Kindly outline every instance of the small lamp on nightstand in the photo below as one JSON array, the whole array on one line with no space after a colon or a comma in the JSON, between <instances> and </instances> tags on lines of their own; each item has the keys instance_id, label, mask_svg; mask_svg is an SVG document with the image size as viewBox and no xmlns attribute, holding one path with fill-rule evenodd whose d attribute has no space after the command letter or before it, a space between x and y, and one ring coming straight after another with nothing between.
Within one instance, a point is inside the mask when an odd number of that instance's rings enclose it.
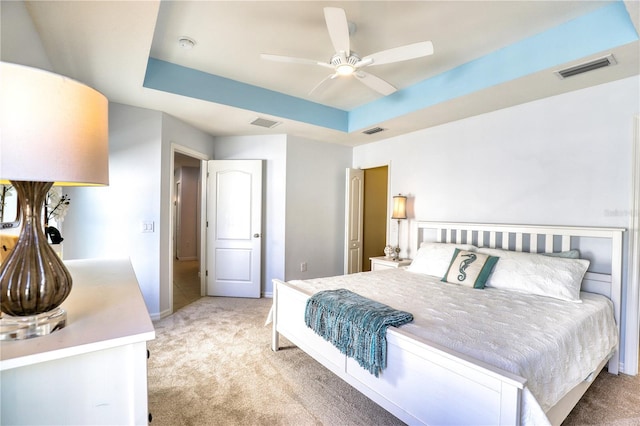
<instances>
[{"instance_id":1,"label":"small lamp on nightstand","mask_svg":"<svg viewBox=\"0 0 640 426\"><path fill-rule=\"evenodd\" d=\"M2 316L0 320L0 340L19 340L48 334L66 325L66 312L59 307L71 292L72 277L59 257L49 245L45 235L42 212L47 193L52 185L108 185L108 101L102 94L72 79L35 68L0 61L0 184L11 184L16 189L20 210L22 228L15 247L0 266L0 297Z\"/></svg>"},{"instance_id":2,"label":"small lamp on nightstand","mask_svg":"<svg viewBox=\"0 0 640 426\"><path fill-rule=\"evenodd\" d=\"M398 259L400 251L399 245L400 221L406 219L407 219L406 210L406 203L407 197L400 194L393 197L393 206L392 219L396 219L398 221L397 238L397 244L394 250L395 254L393 259Z\"/></svg>"}]
</instances>

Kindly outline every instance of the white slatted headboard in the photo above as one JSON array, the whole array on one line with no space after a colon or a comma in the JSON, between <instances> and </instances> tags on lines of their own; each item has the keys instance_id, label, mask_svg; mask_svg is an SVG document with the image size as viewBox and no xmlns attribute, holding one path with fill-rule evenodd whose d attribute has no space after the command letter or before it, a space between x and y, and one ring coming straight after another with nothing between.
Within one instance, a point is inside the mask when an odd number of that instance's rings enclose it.
<instances>
[{"instance_id":1,"label":"white slatted headboard","mask_svg":"<svg viewBox=\"0 0 640 426\"><path fill-rule=\"evenodd\" d=\"M522 251L534 253L546 253L570 250L574 239L587 238L605 239L611 242L610 259L606 259L606 263L611 265L611 274L587 272L582 284L582 290L605 295L613 301L615 318L621 338L620 321L622 286L622 240L625 229L621 228L546 226L530 225L464 223L419 221L417 225L418 233L417 241L419 247L420 242L428 241L470 244L480 247L500 248L515 251ZM619 353L616 352L609 363L609 373L618 374ZM593 265L595 259L590 259Z\"/></svg>"}]
</instances>

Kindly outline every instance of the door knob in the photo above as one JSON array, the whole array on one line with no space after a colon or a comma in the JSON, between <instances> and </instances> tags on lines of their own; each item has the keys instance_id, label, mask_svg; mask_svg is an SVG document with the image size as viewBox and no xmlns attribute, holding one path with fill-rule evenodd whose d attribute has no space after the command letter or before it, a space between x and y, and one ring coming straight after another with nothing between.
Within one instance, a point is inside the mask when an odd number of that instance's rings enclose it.
<instances>
[{"instance_id":1,"label":"door knob","mask_svg":"<svg viewBox=\"0 0 640 426\"><path fill-rule=\"evenodd\" d=\"M260 234L258 233L256 233L252 236L255 238L260 238Z\"/></svg>"}]
</instances>

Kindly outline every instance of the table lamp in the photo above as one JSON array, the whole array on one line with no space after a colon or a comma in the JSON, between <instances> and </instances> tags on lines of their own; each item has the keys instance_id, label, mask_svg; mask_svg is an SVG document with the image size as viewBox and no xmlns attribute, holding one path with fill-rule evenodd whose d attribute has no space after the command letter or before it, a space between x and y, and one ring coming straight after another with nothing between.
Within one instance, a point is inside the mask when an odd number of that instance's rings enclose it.
<instances>
[{"instance_id":1,"label":"table lamp","mask_svg":"<svg viewBox=\"0 0 640 426\"><path fill-rule=\"evenodd\" d=\"M395 254L394 259L398 259L399 257L400 250L399 246L400 220L407 219L406 210L406 203L407 197L400 194L393 197L393 204L392 219L396 219L398 221L397 238L397 244L394 250Z\"/></svg>"},{"instance_id":2,"label":"table lamp","mask_svg":"<svg viewBox=\"0 0 640 426\"><path fill-rule=\"evenodd\" d=\"M0 183L14 186L18 197L21 230L16 245L0 267L0 297L2 316L0 320L0 340L17 340L46 335L66 325L66 313L60 306L70 293L72 286L72 277L60 258L49 245L45 235L42 212L47 193L53 185L108 185L108 101L102 94L78 82L63 76L22 65L0 62Z\"/></svg>"}]
</instances>

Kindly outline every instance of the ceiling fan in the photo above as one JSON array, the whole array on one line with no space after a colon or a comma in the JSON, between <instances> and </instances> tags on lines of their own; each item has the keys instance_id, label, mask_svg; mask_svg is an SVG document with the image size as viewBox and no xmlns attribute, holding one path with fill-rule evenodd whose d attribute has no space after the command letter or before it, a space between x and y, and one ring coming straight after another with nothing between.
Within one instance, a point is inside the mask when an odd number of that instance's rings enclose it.
<instances>
[{"instance_id":1,"label":"ceiling fan","mask_svg":"<svg viewBox=\"0 0 640 426\"><path fill-rule=\"evenodd\" d=\"M394 93L397 89L386 81L363 70L364 67L393 63L413 59L430 55L434 53L432 42L428 41L419 42L377 52L362 58L350 49L350 24L343 9L332 7L325 7L324 12L326 24L335 52L328 63L310 59L268 54L261 54L261 59L283 62L318 65L333 69L334 73L329 75L317 84L308 94L313 93L326 83L340 76L352 76L367 86L385 96Z\"/></svg>"}]
</instances>

